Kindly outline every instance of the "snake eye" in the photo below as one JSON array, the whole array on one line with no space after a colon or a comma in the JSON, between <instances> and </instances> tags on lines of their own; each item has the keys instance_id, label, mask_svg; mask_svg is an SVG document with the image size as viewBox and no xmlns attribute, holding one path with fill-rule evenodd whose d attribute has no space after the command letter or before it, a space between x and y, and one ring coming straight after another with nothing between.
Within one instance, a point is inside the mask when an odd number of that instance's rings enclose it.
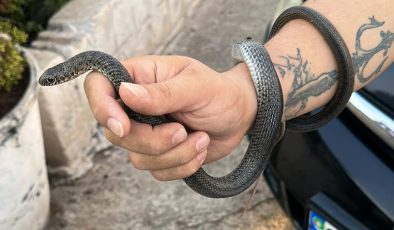
<instances>
[{"instance_id":1,"label":"snake eye","mask_svg":"<svg viewBox=\"0 0 394 230\"><path fill-rule=\"evenodd\" d=\"M56 80L54 77L49 77L48 79L47 77L47 82L50 84L54 84Z\"/></svg>"}]
</instances>

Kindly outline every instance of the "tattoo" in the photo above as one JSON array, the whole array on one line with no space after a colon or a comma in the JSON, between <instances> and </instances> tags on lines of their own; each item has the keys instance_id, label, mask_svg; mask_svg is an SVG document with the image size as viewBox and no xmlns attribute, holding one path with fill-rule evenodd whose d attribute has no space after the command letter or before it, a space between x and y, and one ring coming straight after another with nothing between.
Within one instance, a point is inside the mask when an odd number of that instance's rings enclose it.
<instances>
[{"instance_id":1,"label":"tattoo","mask_svg":"<svg viewBox=\"0 0 394 230\"><path fill-rule=\"evenodd\" d=\"M300 49L297 48L297 57L287 56L280 57L286 60L286 65L274 64L278 68L282 78L284 78L287 72L292 72L294 76L294 79L292 83L292 89L289 94L285 105L290 112L288 110L287 114L291 114L292 117L300 113L306 106L309 97L314 96L318 96L330 89L335 83L337 78L337 73L335 70L333 71L322 73L316 76L315 74L311 73L308 61L302 58Z\"/></svg>"},{"instance_id":2,"label":"tattoo","mask_svg":"<svg viewBox=\"0 0 394 230\"><path fill-rule=\"evenodd\" d=\"M373 15L370 19L369 17L370 22L361 26L358 30L356 36L356 52L351 55L353 55L352 60L354 64L356 72L356 76L361 83L365 83L380 72L382 67L388 58L388 50L391 46L393 42L394 38L394 34L389 31L385 32L380 30L380 35L382 39L378 45L372 49L366 50L361 47L361 37L363 33L367 30L377 28L383 26L384 22L378 22ZM378 52L383 51L383 59L374 71L372 71L369 75L365 76L364 71L368 63Z\"/></svg>"},{"instance_id":3,"label":"tattoo","mask_svg":"<svg viewBox=\"0 0 394 230\"><path fill-rule=\"evenodd\" d=\"M311 72L310 67L310 63L302 57L300 49L297 48L296 56L289 55L279 57L283 59L285 64L274 64L283 79L287 76L294 76L290 92L285 103L287 119L298 116L306 107L309 98L319 96L328 91L336 83L337 77L337 71L334 70L317 74ZM364 31L382 26L385 22L378 22L374 17L370 17L370 22L361 26L358 30L356 36L356 52L352 53L352 60L354 65L357 78L363 83L375 76L381 71L382 67L388 58L388 50L392 45L394 38L394 33L381 31L380 35L382 39L377 46L369 50L361 48L361 37ZM364 71L371 59L383 50L383 59L375 70L367 76L364 75Z\"/></svg>"}]
</instances>

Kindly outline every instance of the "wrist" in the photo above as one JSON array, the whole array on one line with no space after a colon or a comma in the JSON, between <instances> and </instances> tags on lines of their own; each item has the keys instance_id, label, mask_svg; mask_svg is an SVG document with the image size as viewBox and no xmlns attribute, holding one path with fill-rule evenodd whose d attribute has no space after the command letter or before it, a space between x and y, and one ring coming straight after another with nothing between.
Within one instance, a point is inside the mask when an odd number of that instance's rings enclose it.
<instances>
[{"instance_id":1,"label":"wrist","mask_svg":"<svg viewBox=\"0 0 394 230\"><path fill-rule=\"evenodd\" d=\"M257 109L257 99L255 87L247 65L242 62L231 68L231 69L224 73L225 77L226 77L235 83L239 88L240 94L238 98L244 102L241 103L242 107L241 112L243 114L245 125L245 133L252 128L254 122L256 117Z\"/></svg>"}]
</instances>

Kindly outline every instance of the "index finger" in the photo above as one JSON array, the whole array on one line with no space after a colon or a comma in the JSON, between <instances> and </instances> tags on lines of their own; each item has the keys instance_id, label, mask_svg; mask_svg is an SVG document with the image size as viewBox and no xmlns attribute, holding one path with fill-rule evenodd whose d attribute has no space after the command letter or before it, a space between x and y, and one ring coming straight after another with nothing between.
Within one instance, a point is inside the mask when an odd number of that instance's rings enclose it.
<instances>
[{"instance_id":1,"label":"index finger","mask_svg":"<svg viewBox=\"0 0 394 230\"><path fill-rule=\"evenodd\" d=\"M117 95L114 88L110 82L105 76L100 73L92 71L94 72L89 73L85 80L84 85L85 92L87 96L88 102L94 117L101 125L112 130L117 136L122 137L128 134L130 129L130 122L129 118L122 107L116 99Z\"/></svg>"}]
</instances>

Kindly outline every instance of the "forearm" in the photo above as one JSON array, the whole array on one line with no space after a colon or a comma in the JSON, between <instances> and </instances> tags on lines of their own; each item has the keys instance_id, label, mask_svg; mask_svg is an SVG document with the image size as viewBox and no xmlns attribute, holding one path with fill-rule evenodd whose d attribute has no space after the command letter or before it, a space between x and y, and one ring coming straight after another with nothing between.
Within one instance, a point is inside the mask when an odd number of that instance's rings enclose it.
<instances>
[{"instance_id":1,"label":"forearm","mask_svg":"<svg viewBox=\"0 0 394 230\"><path fill-rule=\"evenodd\" d=\"M283 27L281 31L265 45L274 64L282 87L285 106L284 111L284 121L311 111L324 105L330 100L336 89L336 63L332 52L321 34L315 29L313 25L303 20L293 20ZM361 88L385 70L394 60L394 46L392 46L394 35L394 21L392 14L394 10L394 1L390 0L369 1L363 0L342 1L338 0L326 1L320 0L306 2L305 6L314 9L326 17L336 28L344 40L352 56L356 74L354 91ZM312 92L311 87L314 87L313 94L308 92Z\"/></svg>"}]
</instances>

